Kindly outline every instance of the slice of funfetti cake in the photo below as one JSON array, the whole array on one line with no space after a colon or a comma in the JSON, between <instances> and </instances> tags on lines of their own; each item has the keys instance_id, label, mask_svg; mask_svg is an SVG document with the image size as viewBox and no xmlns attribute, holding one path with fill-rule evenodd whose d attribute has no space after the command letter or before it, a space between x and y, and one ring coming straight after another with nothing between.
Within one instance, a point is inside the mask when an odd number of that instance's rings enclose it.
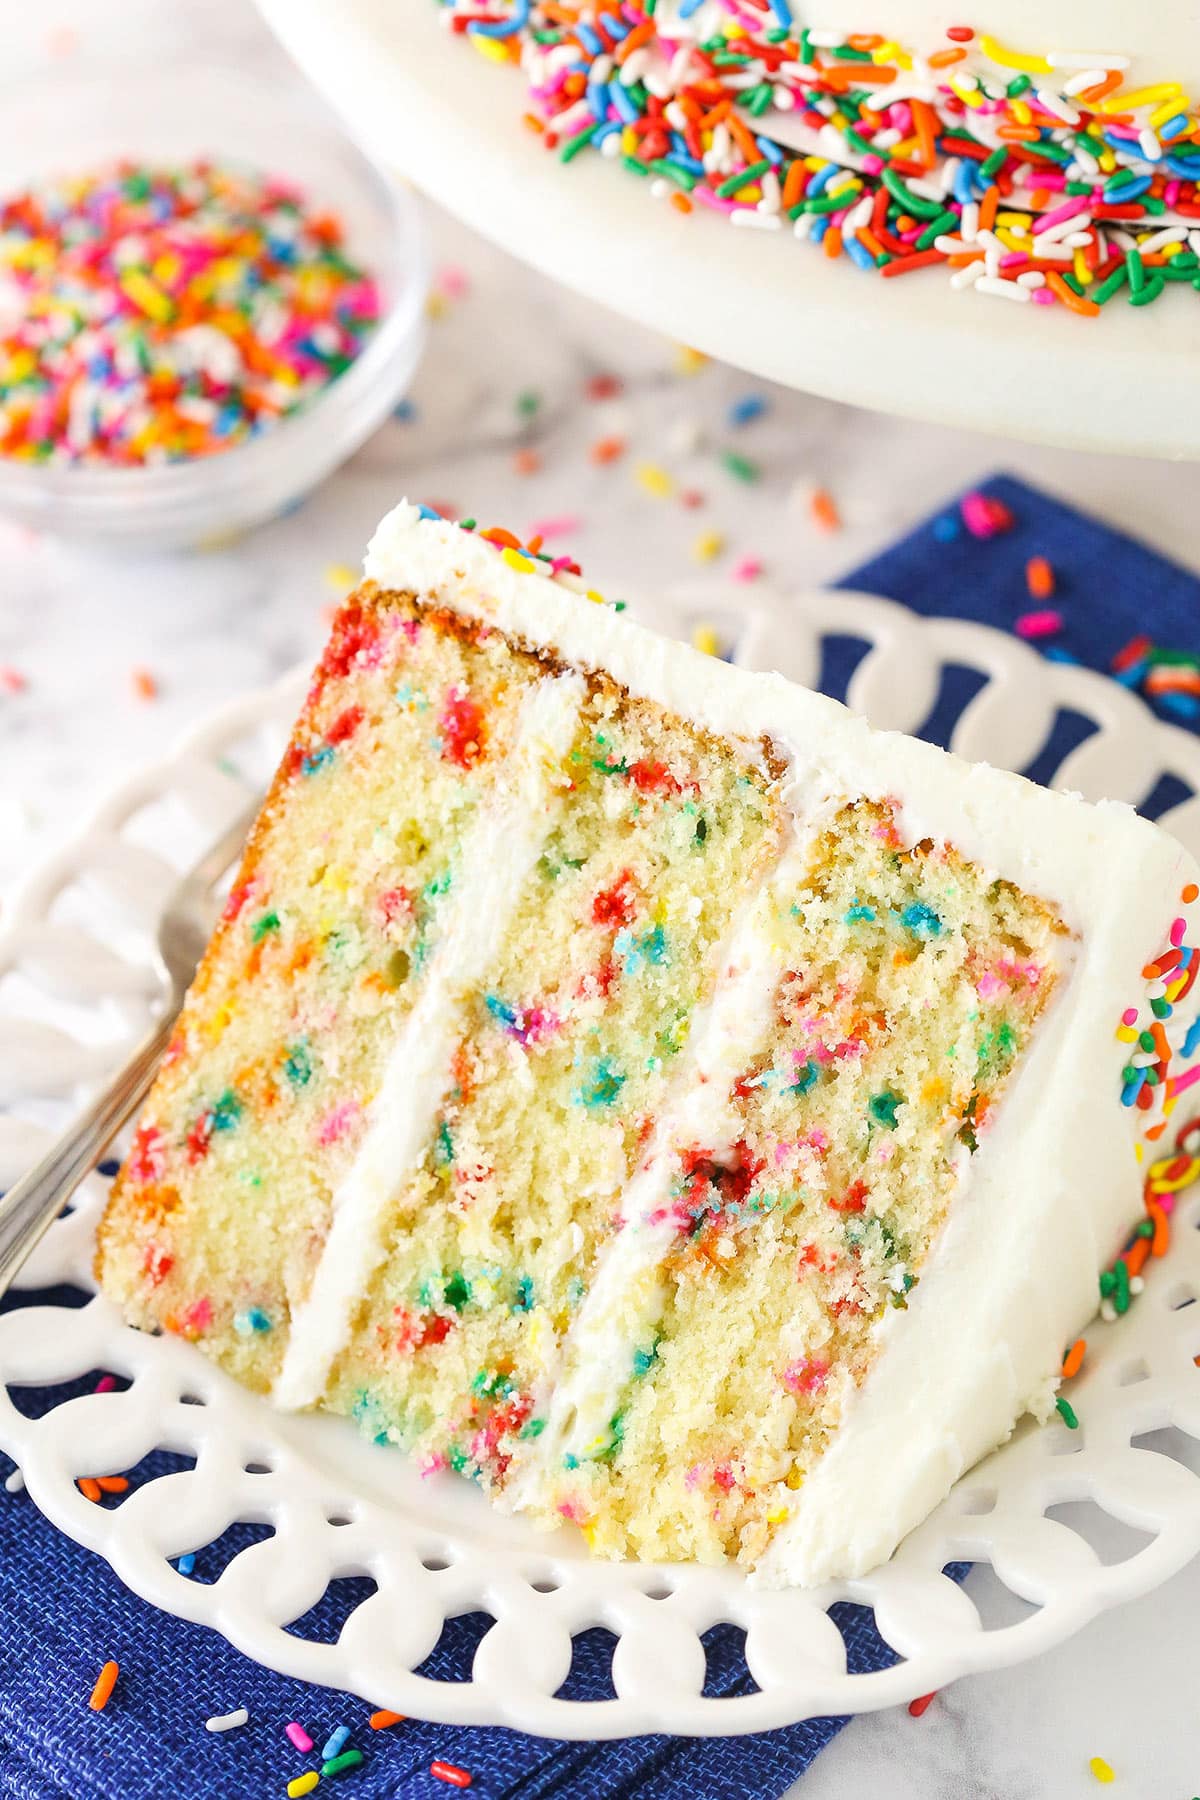
<instances>
[{"instance_id":1,"label":"slice of funfetti cake","mask_svg":"<svg viewBox=\"0 0 1200 1800\"><path fill-rule=\"evenodd\" d=\"M363 585L343 607L103 1220L98 1264L104 1287L135 1325L177 1332L282 1407L328 1406L435 1471L456 1470L544 1524L573 1521L604 1556L739 1561L775 1584L860 1572L882 1559L1023 1412L1049 1413L1064 1347L1096 1308L1097 1276L1139 1216L1148 1169L1169 1152L1192 1078L1197 869L1174 840L1121 805L1092 806L888 733L779 677L738 670L641 629L545 559L401 505L379 527Z\"/></svg>"}]
</instances>

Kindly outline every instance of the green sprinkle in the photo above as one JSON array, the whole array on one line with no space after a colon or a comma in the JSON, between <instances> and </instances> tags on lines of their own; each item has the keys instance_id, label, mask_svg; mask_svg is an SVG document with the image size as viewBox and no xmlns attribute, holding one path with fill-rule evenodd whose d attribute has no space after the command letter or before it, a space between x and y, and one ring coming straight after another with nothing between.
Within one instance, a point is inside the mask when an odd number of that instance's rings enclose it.
<instances>
[{"instance_id":1,"label":"green sprinkle","mask_svg":"<svg viewBox=\"0 0 1200 1800\"><path fill-rule=\"evenodd\" d=\"M982 178L990 181L1003 167L1009 152L1004 146L994 150L980 165L979 173Z\"/></svg>"},{"instance_id":2,"label":"green sprinkle","mask_svg":"<svg viewBox=\"0 0 1200 1800\"><path fill-rule=\"evenodd\" d=\"M904 1097L889 1090L884 1090L869 1099L868 1110L873 1120L894 1130L897 1126L897 1108L904 1103Z\"/></svg>"},{"instance_id":3,"label":"green sprinkle","mask_svg":"<svg viewBox=\"0 0 1200 1800\"><path fill-rule=\"evenodd\" d=\"M461 1312L471 1299L471 1286L464 1274L460 1271L456 1271L444 1288L444 1300L457 1312Z\"/></svg>"},{"instance_id":4,"label":"green sprinkle","mask_svg":"<svg viewBox=\"0 0 1200 1800\"><path fill-rule=\"evenodd\" d=\"M1067 1427L1071 1430L1078 1429L1079 1421L1075 1411L1065 1397L1059 1395L1056 1399L1056 1408Z\"/></svg>"},{"instance_id":5,"label":"green sprinkle","mask_svg":"<svg viewBox=\"0 0 1200 1800\"><path fill-rule=\"evenodd\" d=\"M322 1778L327 1778L358 1767L362 1764L364 1759L361 1751L355 1748L351 1748L324 1762L320 1771Z\"/></svg>"},{"instance_id":6,"label":"green sprinkle","mask_svg":"<svg viewBox=\"0 0 1200 1800\"><path fill-rule=\"evenodd\" d=\"M254 923L251 932L252 942L259 943L267 934L280 930L280 920L277 912L271 910L260 916Z\"/></svg>"},{"instance_id":7,"label":"green sprinkle","mask_svg":"<svg viewBox=\"0 0 1200 1800\"><path fill-rule=\"evenodd\" d=\"M590 143L599 128L599 120L580 132L566 143L560 151L560 160L564 163L570 163L576 155Z\"/></svg>"},{"instance_id":8,"label":"green sprinkle","mask_svg":"<svg viewBox=\"0 0 1200 1800\"><path fill-rule=\"evenodd\" d=\"M1126 253L1125 266L1131 291L1131 296L1136 296L1142 292L1146 284L1146 277L1143 263L1140 254L1134 249Z\"/></svg>"},{"instance_id":9,"label":"green sprinkle","mask_svg":"<svg viewBox=\"0 0 1200 1800\"><path fill-rule=\"evenodd\" d=\"M1123 1314L1128 1310L1131 1300L1128 1268L1123 1257L1118 1258L1114 1266L1115 1286L1113 1297L1113 1303L1117 1314Z\"/></svg>"},{"instance_id":10,"label":"green sprinkle","mask_svg":"<svg viewBox=\"0 0 1200 1800\"><path fill-rule=\"evenodd\" d=\"M535 391L526 389L520 392L517 397L516 408L520 415L527 418L534 416L539 411L541 404L541 396Z\"/></svg>"},{"instance_id":11,"label":"green sprinkle","mask_svg":"<svg viewBox=\"0 0 1200 1800\"><path fill-rule=\"evenodd\" d=\"M912 193L899 175L892 169L885 166L881 178L888 191L901 206L914 217L930 220L940 216L944 210L941 200L931 201Z\"/></svg>"},{"instance_id":12,"label":"green sprinkle","mask_svg":"<svg viewBox=\"0 0 1200 1800\"><path fill-rule=\"evenodd\" d=\"M957 229L959 218L953 211L948 210L941 213L928 224L915 241L915 249L920 250L932 248L937 237Z\"/></svg>"},{"instance_id":13,"label":"green sprinkle","mask_svg":"<svg viewBox=\"0 0 1200 1800\"><path fill-rule=\"evenodd\" d=\"M772 167L770 159L764 158L758 163L751 165L745 170L729 177L716 188L715 192L718 198L730 198L742 188L756 181Z\"/></svg>"},{"instance_id":14,"label":"green sprinkle","mask_svg":"<svg viewBox=\"0 0 1200 1800\"><path fill-rule=\"evenodd\" d=\"M719 460L728 473L741 482L751 484L759 480L761 472L759 465L748 458L733 450L725 450L721 452Z\"/></svg>"}]
</instances>

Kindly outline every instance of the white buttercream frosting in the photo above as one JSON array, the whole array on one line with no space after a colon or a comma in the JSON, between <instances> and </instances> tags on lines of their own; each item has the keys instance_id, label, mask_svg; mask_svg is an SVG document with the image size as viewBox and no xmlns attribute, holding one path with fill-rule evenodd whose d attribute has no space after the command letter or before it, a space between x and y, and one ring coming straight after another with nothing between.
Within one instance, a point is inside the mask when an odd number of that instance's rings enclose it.
<instances>
[{"instance_id":1,"label":"white buttercream frosting","mask_svg":"<svg viewBox=\"0 0 1200 1800\"><path fill-rule=\"evenodd\" d=\"M897 734L877 732L840 705L773 675L741 670L667 640L549 578L539 565L402 504L380 524L365 562L368 578L489 623L578 669L604 670L629 690L725 737L767 739L790 766L789 803L798 821L791 856L800 854L805 830L831 805L851 795L890 802L906 843L931 837L1051 905L1074 934L1074 951L1032 1045L1009 1086L907 1309L884 1314L875 1365L759 1570L759 1579L780 1584L862 1572L886 1556L972 1462L1007 1435L1022 1411L1047 1407L1065 1344L1095 1309L1097 1274L1140 1209L1141 1178L1134 1146L1146 1117L1119 1104L1124 1048L1113 1036L1121 1012L1143 992L1142 967L1160 948L1195 866L1175 841L1121 804L1092 806ZM400 1167L414 1159L443 1094L452 1004L498 936L546 824L520 772L477 827L465 861L474 899L464 898L385 1079L363 1148L337 1198L333 1226L308 1305L297 1317L278 1395L293 1405L315 1399L380 1252L379 1238ZM646 1279L661 1249L645 1223L661 1187L674 1133L695 1126L694 1107L718 1136L725 1083L715 1080L677 1088L649 1155L623 1195L624 1224L600 1265L566 1351L577 1372L558 1398L538 1453L560 1449L575 1405L582 1429L602 1412L630 1346L605 1340L605 1319L615 1295ZM758 1027L771 974L750 902L735 921L720 957L724 975L694 1034L691 1070L719 1074ZM563 740L575 715L563 679L537 689L515 754L529 769L534 739ZM517 1486L537 1483L537 1466L526 1465Z\"/></svg>"}]
</instances>

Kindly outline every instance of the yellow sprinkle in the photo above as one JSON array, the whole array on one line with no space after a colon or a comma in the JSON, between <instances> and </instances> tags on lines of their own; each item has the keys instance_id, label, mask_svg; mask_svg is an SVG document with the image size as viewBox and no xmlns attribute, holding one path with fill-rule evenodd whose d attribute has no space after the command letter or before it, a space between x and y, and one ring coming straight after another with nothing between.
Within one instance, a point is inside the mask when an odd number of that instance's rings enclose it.
<instances>
[{"instance_id":1,"label":"yellow sprinkle","mask_svg":"<svg viewBox=\"0 0 1200 1800\"><path fill-rule=\"evenodd\" d=\"M638 484L647 492L657 498L667 499L674 493L675 484L670 474L659 465L644 462L637 465L634 472Z\"/></svg>"},{"instance_id":2,"label":"yellow sprinkle","mask_svg":"<svg viewBox=\"0 0 1200 1800\"><path fill-rule=\"evenodd\" d=\"M1022 125L1029 125L1032 121L1032 110L1027 103L1022 100L1017 100L1011 103L1015 119Z\"/></svg>"},{"instance_id":3,"label":"yellow sprinkle","mask_svg":"<svg viewBox=\"0 0 1200 1800\"><path fill-rule=\"evenodd\" d=\"M1151 129L1156 131L1180 112L1191 113L1192 107L1191 101L1183 95L1166 99L1151 115L1148 122Z\"/></svg>"},{"instance_id":4,"label":"yellow sprinkle","mask_svg":"<svg viewBox=\"0 0 1200 1800\"><path fill-rule=\"evenodd\" d=\"M677 350L675 362L676 372L685 375L695 374L706 365L709 359L704 353L684 345L680 345ZM809 166L816 168L823 166L822 159L814 159Z\"/></svg>"},{"instance_id":5,"label":"yellow sprinkle","mask_svg":"<svg viewBox=\"0 0 1200 1800\"><path fill-rule=\"evenodd\" d=\"M987 58L1000 66L1026 73L1043 75L1052 73L1052 66L1046 58L1037 55L1018 52L1001 45L994 37L984 34L979 39L980 50Z\"/></svg>"},{"instance_id":6,"label":"yellow sprinkle","mask_svg":"<svg viewBox=\"0 0 1200 1800\"><path fill-rule=\"evenodd\" d=\"M334 563L327 566L324 572L324 578L328 587L335 592L343 594L349 591L356 585L357 579L356 571L345 563Z\"/></svg>"},{"instance_id":7,"label":"yellow sprinkle","mask_svg":"<svg viewBox=\"0 0 1200 1800\"><path fill-rule=\"evenodd\" d=\"M1139 1035L1137 1029L1122 1025L1117 1028L1116 1036L1119 1041L1126 1042L1135 1042Z\"/></svg>"},{"instance_id":8,"label":"yellow sprinkle","mask_svg":"<svg viewBox=\"0 0 1200 1800\"><path fill-rule=\"evenodd\" d=\"M607 603L604 596L597 590L589 588L585 591L585 596L590 602L600 605L606 605Z\"/></svg>"},{"instance_id":9,"label":"yellow sprinkle","mask_svg":"<svg viewBox=\"0 0 1200 1800\"><path fill-rule=\"evenodd\" d=\"M639 146L639 140L637 134L628 125L621 133L621 146L622 154L629 155L634 154Z\"/></svg>"},{"instance_id":10,"label":"yellow sprinkle","mask_svg":"<svg viewBox=\"0 0 1200 1800\"><path fill-rule=\"evenodd\" d=\"M589 1549L593 1549L597 1530L597 1525L595 1521L591 1521L579 1527Z\"/></svg>"},{"instance_id":11,"label":"yellow sprinkle","mask_svg":"<svg viewBox=\"0 0 1200 1800\"><path fill-rule=\"evenodd\" d=\"M871 55L872 62L878 65L886 64L900 53L900 47L895 41L888 41L875 48Z\"/></svg>"},{"instance_id":12,"label":"yellow sprinkle","mask_svg":"<svg viewBox=\"0 0 1200 1800\"><path fill-rule=\"evenodd\" d=\"M786 1486L794 1492L802 1486L804 1479L804 1472L797 1466L793 1465L785 1478Z\"/></svg>"},{"instance_id":13,"label":"yellow sprinkle","mask_svg":"<svg viewBox=\"0 0 1200 1800\"><path fill-rule=\"evenodd\" d=\"M316 1771L310 1770L290 1781L287 1786L286 1792L290 1800L297 1800L313 1791L318 1784L320 1778Z\"/></svg>"},{"instance_id":14,"label":"yellow sprinkle","mask_svg":"<svg viewBox=\"0 0 1200 1800\"><path fill-rule=\"evenodd\" d=\"M1100 153L1098 160L1102 171L1106 173L1112 173L1117 167L1115 152L1110 148Z\"/></svg>"},{"instance_id":15,"label":"yellow sprinkle","mask_svg":"<svg viewBox=\"0 0 1200 1800\"><path fill-rule=\"evenodd\" d=\"M448 310L448 303L444 295L433 290L426 296L425 307L426 316L433 321L443 318Z\"/></svg>"},{"instance_id":16,"label":"yellow sprinkle","mask_svg":"<svg viewBox=\"0 0 1200 1800\"><path fill-rule=\"evenodd\" d=\"M1102 1757L1097 1756L1090 1759L1088 1766L1091 1773L1097 1781L1103 1784L1113 1783L1115 1776L1113 1769Z\"/></svg>"},{"instance_id":17,"label":"yellow sprinkle","mask_svg":"<svg viewBox=\"0 0 1200 1800\"><path fill-rule=\"evenodd\" d=\"M520 572L532 572L536 569L534 562L511 546L504 546L501 552L502 559L511 567Z\"/></svg>"},{"instance_id":18,"label":"yellow sprinkle","mask_svg":"<svg viewBox=\"0 0 1200 1800\"><path fill-rule=\"evenodd\" d=\"M984 103L983 98L977 87L973 88L960 79L951 78L950 86L963 103L975 109L980 108Z\"/></svg>"},{"instance_id":19,"label":"yellow sprinkle","mask_svg":"<svg viewBox=\"0 0 1200 1800\"><path fill-rule=\"evenodd\" d=\"M694 560L703 563L710 562L720 555L724 547L724 539L721 533L715 530L708 530L701 533L693 543L691 552Z\"/></svg>"},{"instance_id":20,"label":"yellow sprinkle","mask_svg":"<svg viewBox=\"0 0 1200 1800\"><path fill-rule=\"evenodd\" d=\"M467 33L468 38L479 53L496 62L514 60L509 49L506 41L484 36L477 33Z\"/></svg>"},{"instance_id":21,"label":"yellow sprinkle","mask_svg":"<svg viewBox=\"0 0 1200 1800\"><path fill-rule=\"evenodd\" d=\"M692 641L694 648L703 653L712 656L718 656L720 648L720 644L716 631L710 624L700 624L694 629Z\"/></svg>"},{"instance_id":22,"label":"yellow sprinkle","mask_svg":"<svg viewBox=\"0 0 1200 1800\"><path fill-rule=\"evenodd\" d=\"M1135 1143L1135 1160L1140 1163L1143 1159L1144 1155L1144 1146L1140 1140Z\"/></svg>"},{"instance_id":23,"label":"yellow sprinkle","mask_svg":"<svg viewBox=\"0 0 1200 1800\"><path fill-rule=\"evenodd\" d=\"M790 1509L784 1505L780 1505L767 1514L767 1524L776 1525L782 1523L790 1516Z\"/></svg>"},{"instance_id":24,"label":"yellow sprinkle","mask_svg":"<svg viewBox=\"0 0 1200 1800\"><path fill-rule=\"evenodd\" d=\"M1085 286L1091 284L1094 279L1094 273L1087 263L1082 250L1077 248L1074 258L1074 273L1080 284Z\"/></svg>"},{"instance_id":25,"label":"yellow sprinkle","mask_svg":"<svg viewBox=\"0 0 1200 1800\"><path fill-rule=\"evenodd\" d=\"M134 268L128 270L121 276L119 285L125 294L141 312L157 323L168 323L174 315L174 307L169 297L141 270Z\"/></svg>"},{"instance_id":26,"label":"yellow sprinkle","mask_svg":"<svg viewBox=\"0 0 1200 1800\"><path fill-rule=\"evenodd\" d=\"M1158 84L1109 96L1100 102L1099 111L1108 117L1170 98L1176 101L1183 101L1183 89L1178 82Z\"/></svg>"}]
</instances>

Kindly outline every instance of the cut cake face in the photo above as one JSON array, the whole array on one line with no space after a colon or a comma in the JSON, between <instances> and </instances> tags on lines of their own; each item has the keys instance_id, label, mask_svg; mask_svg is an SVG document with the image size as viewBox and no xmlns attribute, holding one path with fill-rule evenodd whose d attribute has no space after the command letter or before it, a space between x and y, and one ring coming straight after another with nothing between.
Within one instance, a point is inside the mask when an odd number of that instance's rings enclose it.
<instances>
[{"instance_id":1,"label":"cut cake face","mask_svg":"<svg viewBox=\"0 0 1200 1800\"><path fill-rule=\"evenodd\" d=\"M344 605L101 1225L102 1284L135 1325L178 1332L279 1405L331 1407L435 1473L454 1469L544 1525L573 1521L600 1555L739 1562L776 1584L860 1573L884 1557L1025 1410L1048 1411L1064 1346L1095 1308L1096 1276L1138 1214L1144 1176L1191 1077L1184 1055L1196 870L1177 843L1121 806L1092 807L867 725L830 700L701 655L641 629L503 539L490 542L402 504L377 532L363 588Z\"/></svg>"}]
</instances>

